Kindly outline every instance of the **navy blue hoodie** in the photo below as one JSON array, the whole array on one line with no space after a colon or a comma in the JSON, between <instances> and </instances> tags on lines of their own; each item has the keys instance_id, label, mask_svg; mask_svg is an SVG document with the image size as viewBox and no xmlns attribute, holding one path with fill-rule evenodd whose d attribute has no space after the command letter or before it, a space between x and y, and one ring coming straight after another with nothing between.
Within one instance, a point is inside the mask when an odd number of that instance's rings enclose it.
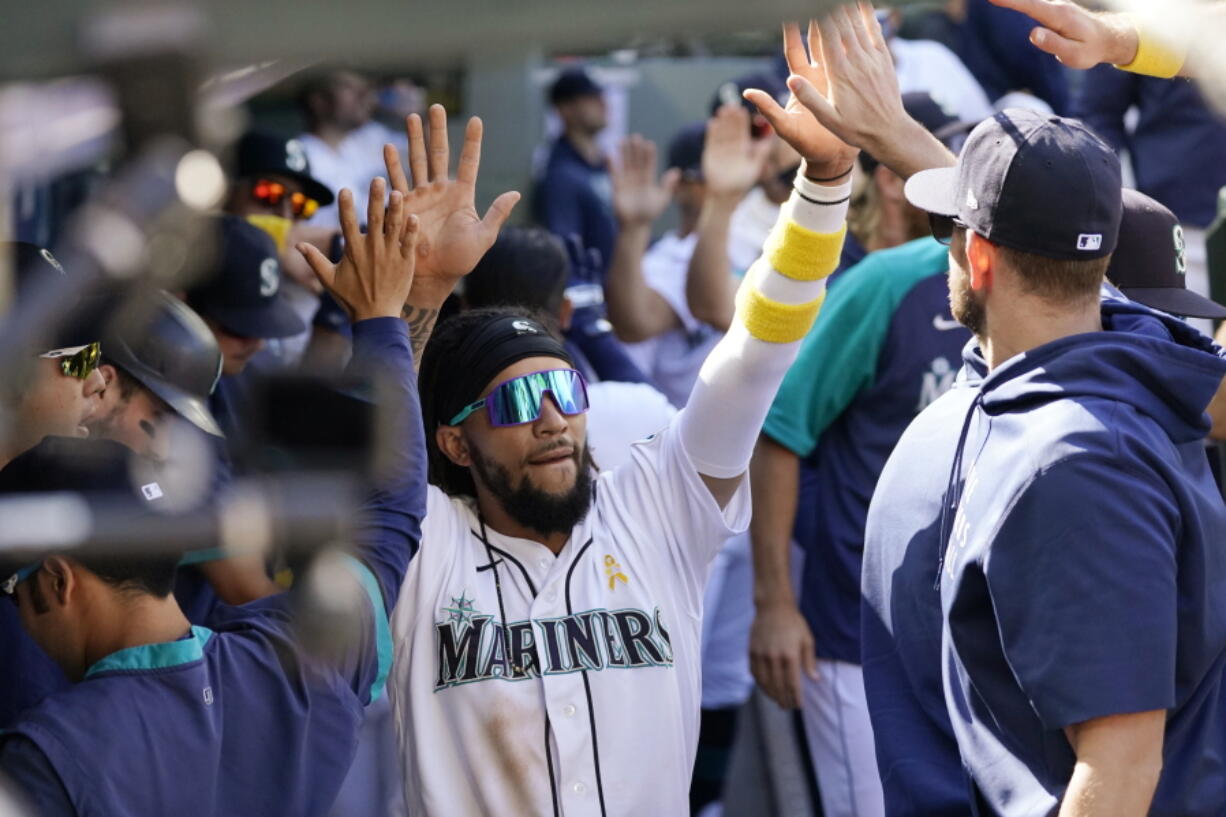
<instances>
[{"instance_id":1,"label":"navy blue hoodie","mask_svg":"<svg viewBox=\"0 0 1226 817\"><path fill-rule=\"evenodd\" d=\"M1219 699L1226 634L1226 599L1215 599L1207 589L1226 578L1226 557L1208 547L1226 515L1207 469L1201 442L1208 427L1202 412L1226 371L1211 342L1181 322L1135 304L1104 302L1104 332L1067 338L1014 359L990 375L972 342L959 384L916 419L885 468L869 513L864 568L863 653L866 688L889 815L966 815L971 809L957 743L988 806L1003 815L1055 813L1075 761L1062 727L1107 714L1169 708L1164 774L1151 813L1213 814L1225 796L1226 727ZM950 621L942 660L941 596ZM942 692L942 662L949 666L948 710Z\"/></svg>"}]
</instances>

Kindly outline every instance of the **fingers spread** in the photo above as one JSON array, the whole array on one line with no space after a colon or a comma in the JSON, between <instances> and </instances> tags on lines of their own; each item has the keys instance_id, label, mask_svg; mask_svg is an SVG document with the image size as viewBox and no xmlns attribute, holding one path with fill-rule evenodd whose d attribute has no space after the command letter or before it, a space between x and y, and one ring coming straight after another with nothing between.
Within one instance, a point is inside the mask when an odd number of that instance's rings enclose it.
<instances>
[{"instance_id":1,"label":"fingers spread","mask_svg":"<svg viewBox=\"0 0 1226 817\"><path fill-rule=\"evenodd\" d=\"M449 153L446 112L442 105L436 103L430 107L429 112L430 128L428 153L430 181L446 181L448 177Z\"/></svg>"},{"instance_id":2,"label":"fingers spread","mask_svg":"<svg viewBox=\"0 0 1226 817\"><path fill-rule=\"evenodd\" d=\"M810 66L810 56L806 52L800 33L798 23L787 23L783 27L784 49L785 56L790 73L796 73Z\"/></svg>"},{"instance_id":3,"label":"fingers spread","mask_svg":"<svg viewBox=\"0 0 1226 817\"><path fill-rule=\"evenodd\" d=\"M417 215L409 214L405 220L404 230L402 234L400 247L402 257L407 260L415 260L416 257L415 252L420 234L420 223Z\"/></svg>"},{"instance_id":4,"label":"fingers spread","mask_svg":"<svg viewBox=\"0 0 1226 817\"><path fill-rule=\"evenodd\" d=\"M383 149L384 164L388 174L388 180L392 189L407 195L410 191L408 180L405 174L398 150L392 144L384 144Z\"/></svg>"},{"instance_id":5,"label":"fingers spread","mask_svg":"<svg viewBox=\"0 0 1226 817\"><path fill-rule=\"evenodd\" d=\"M390 252L400 244L404 229L405 211L403 194L398 191L393 191L390 195L384 229L382 235L385 245ZM380 235L371 230L372 235Z\"/></svg>"},{"instance_id":6,"label":"fingers spread","mask_svg":"<svg viewBox=\"0 0 1226 817\"><path fill-rule=\"evenodd\" d=\"M483 131L483 124L481 118L473 116L469 121L466 128L464 140L457 167L456 180L461 183L471 185L476 185L480 161Z\"/></svg>"},{"instance_id":7,"label":"fingers spread","mask_svg":"<svg viewBox=\"0 0 1226 817\"><path fill-rule=\"evenodd\" d=\"M488 234L492 234L490 241L491 245L498 232L509 217L513 209L520 199L520 194L514 190L499 195L490 206L482 221L482 225Z\"/></svg>"},{"instance_id":8,"label":"fingers spread","mask_svg":"<svg viewBox=\"0 0 1226 817\"><path fill-rule=\"evenodd\" d=\"M369 197L367 211L367 234L373 236L382 236L383 230L386 182L381 177L377 177L370 182Z\"/></svg>"},{"instance_id":9,"label":"fingers spread","mask_svg":"<svg viewBox=\"0 0 1226 817\"><path fill-rule=\"evenodd\" d=\"M335 266L315 247L309 243L303 242L296 245L296 249L302 254L318 280L325 288L331 291L335 278Z\"/></svg>"},{"instance_id":10,"label":"fingers spread","mask_svg":"<svg viewBox=\"0 0 1226 817\"><path fill-rule=\"evenodd\" d=\"M775 99L765 92L757 89L749 89L744 92L744 98L754 104L776 130L780 130L780 124L784 121L786 114L784 110Z\"/></svg>"},{"instance_id":11,"label":"fingers spread","mask_svg":"<svg viewBox=\"0 0 1226 817\"><path fill-rule=\"evenodd\" d=\"M358 246L362 236L356 211L353 194L348 188L343 188L338 197L338 204L339 218L343 236L347 248L353 248Z\"/></svg>"},{"instance_id":12,"label":"fingers spread","mask_svg":"<svg viewBox=\"0 0 1226 817\"><path fill-rule=\"evenodd\" d=\"M407 129L409 141L409 161L413 187L423 187L428 181L428 164L425 137L421 117L415 113L407 117Z\"/></svg>"}]
</instances>

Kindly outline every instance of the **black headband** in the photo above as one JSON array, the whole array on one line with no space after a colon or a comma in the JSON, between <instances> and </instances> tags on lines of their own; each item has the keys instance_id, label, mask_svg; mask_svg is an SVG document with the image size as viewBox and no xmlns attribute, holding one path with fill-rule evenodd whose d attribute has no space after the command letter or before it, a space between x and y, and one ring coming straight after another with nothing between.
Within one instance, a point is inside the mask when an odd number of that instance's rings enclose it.
<instances>
[{"instance_id":1,"label":"black headband","mask_svg":"<svg viewBox=\"0 0 1226 817\"><path fill-rule=\"evenodd\" d=\"M434 384L439 411L435 420L437 424L445 424L465 407L476 400L488 384L505 368L525 358L541 356L554 357L573 365L565 347L538 322L522 316L504 315L495 318L470 333L446 362L447 372L440 371Z\"/></svg>"}]
</instances>

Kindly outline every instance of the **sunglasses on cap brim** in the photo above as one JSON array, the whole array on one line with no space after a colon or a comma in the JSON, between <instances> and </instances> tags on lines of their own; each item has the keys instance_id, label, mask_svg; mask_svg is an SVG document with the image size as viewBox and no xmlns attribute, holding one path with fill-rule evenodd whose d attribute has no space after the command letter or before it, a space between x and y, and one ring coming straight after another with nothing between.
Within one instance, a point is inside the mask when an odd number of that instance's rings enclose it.
<instances>
[{"instance_id":1,"label":"sunglasses on cap brim","mask_svg":"<svg viewBox=\"0 0 1226 817\"><path fill-rule=\"evenodd\" d=\"M946 246L950 245L956 228L966 229L966 224L960 221L957 217L928 213L929 225L934 238L940 243Z\"/></svg>"},{"instance_id":2,"label":"sunglasses on cap brim","mask_svg":"<svg viewBox=\"0 0 1226 817\"><path fill-rule=\"evenodd\" d=\"M64 375L84 380L98 367L100 360L100 343L95 341L84 346L62 348L50 350L39 355L41 359L58 359Z\"/></svg>"},{"instance_id":3,"label":"sunglasses on cap brim","mask_svg":"<svg viewBox=\"0 0 1226 817\"><path fill-rule=\"evenodd\" d=\"M18 585L36 573L43 566L41 561L22 568L7 578L0 586L0 591L16 604L16 590Z\"/></svg>"},{"instance_id":4,"label":"sunglasses on cap brim","mask_svg":"<svg viewBox=\"0 0 1226 817\"><path fill-rule=\"evenodd\" d=\"M474 413L484 407L491 425L497 427L520 425L538 420L541 414L544 397L548 392L563 415L573 416L586 412L589 407L585 381L578 371L570 368L534 372L499 383L487 396L467 405L451 419L448 425L457 426Z\"/></svg>"},{"instance_id":5,"label":"sunglasses on cap brim","mask_svg":"<svg viewBox=\"0 0 1226 817\"><path fill-rule=\"evenodd\" d=\"M253 184L251 194L253 199L258 202L267 206L278 206L288 196L290 200L292 211L295 217L305 219L315 214L319 207L319 202L300 192L290 193L284 184L266 179L259 179Z\"/></svg>"}]
</instances>

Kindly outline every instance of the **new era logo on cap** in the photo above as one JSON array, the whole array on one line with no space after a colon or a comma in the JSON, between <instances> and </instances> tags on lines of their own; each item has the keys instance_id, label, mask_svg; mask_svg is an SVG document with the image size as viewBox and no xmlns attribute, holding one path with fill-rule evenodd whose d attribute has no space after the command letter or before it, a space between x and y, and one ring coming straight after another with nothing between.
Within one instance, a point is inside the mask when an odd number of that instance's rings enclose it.
<instances>
[{"instance_id":1,"label":"new era logo on cap","mask_svg":"<svg viewBox=\"0 0 1226 817\"><path fill-rule=\"evenodd\" d=\"M1093 252L1101 249L1103 241L1103 235L1099 233L1088 234L1084 233L1079 235L1077 243L1077 249L1081 251Z\"/></svg>"}]
</instances>

